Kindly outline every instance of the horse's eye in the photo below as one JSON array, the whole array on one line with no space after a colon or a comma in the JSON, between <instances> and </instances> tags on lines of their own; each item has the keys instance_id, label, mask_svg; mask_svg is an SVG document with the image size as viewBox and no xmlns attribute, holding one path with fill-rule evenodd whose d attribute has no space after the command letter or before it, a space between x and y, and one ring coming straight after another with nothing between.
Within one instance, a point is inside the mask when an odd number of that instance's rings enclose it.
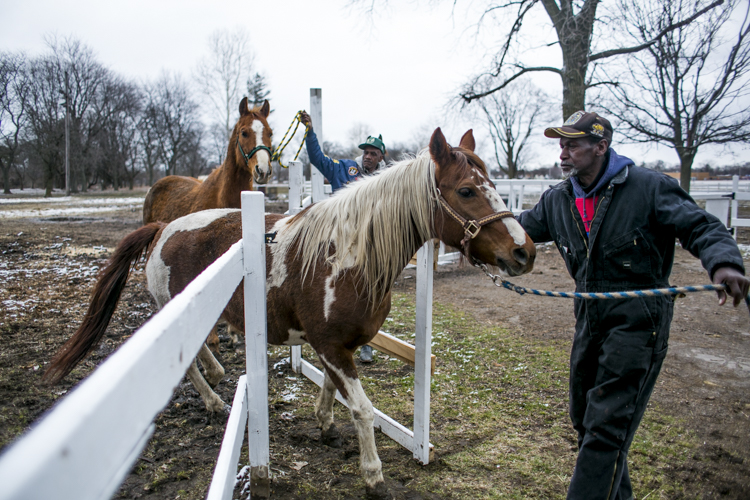
<instances>
[{"instance_id":1,"label":"horse's eye","mask_svg":"<svg viewBox=\"0 0 750 500\"><path fill-rule=\"evenodd\" d=\"M248 136L247 132L243 130L241 133L241 134L243 138L247 138Z\"/></svg>"},{"instance_id":2,"label":"horse's eye","mask_svg":"<svg viewBox=\"0 0 750 500\"><path fill-rule=\"evenodd\" d=\"M461 188L457 191L460 196L461 196L465 198L469 198L474 196L475 195L474 191L468 188Z\"/></svg>"}]
</instances>

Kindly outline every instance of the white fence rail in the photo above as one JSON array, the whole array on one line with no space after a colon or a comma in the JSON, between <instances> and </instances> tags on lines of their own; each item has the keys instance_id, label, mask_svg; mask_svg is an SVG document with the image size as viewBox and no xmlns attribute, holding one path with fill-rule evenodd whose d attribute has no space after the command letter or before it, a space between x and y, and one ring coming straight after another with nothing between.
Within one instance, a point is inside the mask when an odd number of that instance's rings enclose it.
<instances>
[{"instance_id":1,"label":"white fence rail","mask_svg":"<svg viewBox=\"0 0 750 500\"><path fill-rule=\"evenodd\" d=\"M265 300L265 262L256 263L263 271L263 279L259 281L248 275L247 256L259 261L265 250L262 207L251 220L243 209L243 227L253 227L252 248L240 241L209 267L144 325L92 374L58 404L0 457L0 492L3 499L103 499L112 497L155 430L153 420L167 404L241 279L245 278L245 299L260 296ZM232 446L222 448L210 498L231 498L244 423L241 402L233 408L228 429L224 442L230 441ZM254 336L253 325L265 333L265 309L261 315L257 312L247 329ZM243 203L250 197L256 197L263 207L263 193L243 193ZM220 494L213 493L215 485L220 485ZM249 290L247 282L253 283L257 288ZM245 393L243 380L239 385Z\"/></svg>"},{"instance_id":2,"label":"white fence rail","mask_svg":"<svg viewBox=\"0 0 750 500\"><path fill-rule=\"evenodd\" d=\"M750 219L738 217L739 201L750 201L750 180L739 180L738 176L734 176L731 181L692 181L690 194L694 199L704 201L707 211L721 220L734 235L737 239L737 228L744 227L750 227ZM508 209L517 215L523 212L525 203L527 209L535 204L543 192L561 181L557 179L493 179L498 193L507 201Z\"/></svg>"}]
</instances>

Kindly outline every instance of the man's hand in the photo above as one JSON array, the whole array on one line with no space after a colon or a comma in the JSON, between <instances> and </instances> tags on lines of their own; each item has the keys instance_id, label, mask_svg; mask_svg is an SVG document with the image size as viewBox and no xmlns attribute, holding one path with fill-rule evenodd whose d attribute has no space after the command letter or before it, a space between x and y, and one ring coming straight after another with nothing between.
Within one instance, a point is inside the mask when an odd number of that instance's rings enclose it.
<instances>
[{"instance_id":1,"label":"man's hand","mask_svg":"<svg viewBox=\"0 0 750 500\"><path fill-rule=\"evenodd\" d=\"M304 125L305 125L311 132L313 127L311 117L305 111L301 111L300 114L300 122Z\"/></svg>"},{"instance_id":2,"label":"man's hand","mask_svg":"<svg viewBox=\"0 0 750 500\"><path fill-rule=\"evenodd\" d=\"M734 306L737 307L746 297L750 288L750 280L746 277L736 268L729 266L717 268L713 276L713 284L726 284L728 287L728 292L721 291L717 291L720 306L726 302L726 298L727 293L733 297Z\"/></svg>"}]
</instances>

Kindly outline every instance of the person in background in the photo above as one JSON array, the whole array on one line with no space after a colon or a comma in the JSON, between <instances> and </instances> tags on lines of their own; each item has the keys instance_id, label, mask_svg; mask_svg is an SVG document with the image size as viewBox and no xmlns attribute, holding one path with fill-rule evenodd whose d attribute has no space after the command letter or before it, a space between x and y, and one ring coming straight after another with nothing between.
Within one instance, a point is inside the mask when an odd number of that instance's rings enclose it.
<instances>
[{"instance_id":1,"label":"person in background","mask_svg":"<svg viewBox=\"0 0 750 500\"><path fill-rule=\"evenodd\" d=\"M577 111L560 127L546 128L545 137L559 139L561 166L565 180L544 193L536 206L520 215L518 220L535 243L554 241L579 292L609 292L668 287L677 238L685 249L700 259L713 283L727 284L728 292L719 291L719 305L723 305L730 294L735 307L746 297L750 286L737 245L725 226L715 217L702 210L674 179L655 171L635 166L630 159L618 154L611 148L613 131L609 121L595 113ZM627 463L628 450L642 418L667 352L670 325L673 314L673 298L664 296L608 300L574 300L576 323L570 359L569 396L571 421L578 434L578 456L568 492L568 499L595 499L626 500L634 498Z\"/></svg>"},{"instance_id":2,"label":"person in background","mask_svg":"<svg viewBox=\"0 0 750 500\"><path fill-rule=\"evenodd\" d=\"M385 160L386 149L381 136L376 137L370 136L358 147L363 151L362 155L353 160L349 159L333 159L322 153L316 134L313 129L311 117L305 111L301 111L300 120L308 129L306 141L306 149L311 162L324 176L330 184L334 193L349 183L385 168ZM359 356L362 363L371 363L373 359L373 350L371 346L365 345L360 348Z\"/></svg>"}]
</instances>

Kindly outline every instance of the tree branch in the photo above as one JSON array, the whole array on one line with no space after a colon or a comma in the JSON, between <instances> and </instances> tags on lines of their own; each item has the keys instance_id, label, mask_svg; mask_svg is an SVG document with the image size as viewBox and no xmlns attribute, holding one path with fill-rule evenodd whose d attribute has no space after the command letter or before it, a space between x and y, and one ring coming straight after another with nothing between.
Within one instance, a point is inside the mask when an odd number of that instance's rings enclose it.
<instances>
[{"instance_id":1,"label":"tree branch","mask_svg":"<svg viewBox=\"0 0 750 500\"><path fill-rule=\"evenodd\" d=\"M507 79L500 85L485 92L478 93L468 92L461 93L460 96L467 104L477 99L480 99L503 89L513 81L524 74L530 72L536 72L547 71L556 73L562 77L562 70L552 67L523 67L518 73Z\"/></svg>"},{"instance_id":2,"label":"tree branch","mask_svg":"<svg viewBox=\"0 0 750 500\"><path fill-rule=\"evenodd\" d=\"M724 0L716 0L711 4L688 18L666 27L655 37L651 40L637 46L622 48L608 50L589 56L589 62L614 56L619 55L638 52L651 46L660 40L665 35L674 30L689 24L696 19L714 8L724 3Z\"/></svg>"}]
</instances>

